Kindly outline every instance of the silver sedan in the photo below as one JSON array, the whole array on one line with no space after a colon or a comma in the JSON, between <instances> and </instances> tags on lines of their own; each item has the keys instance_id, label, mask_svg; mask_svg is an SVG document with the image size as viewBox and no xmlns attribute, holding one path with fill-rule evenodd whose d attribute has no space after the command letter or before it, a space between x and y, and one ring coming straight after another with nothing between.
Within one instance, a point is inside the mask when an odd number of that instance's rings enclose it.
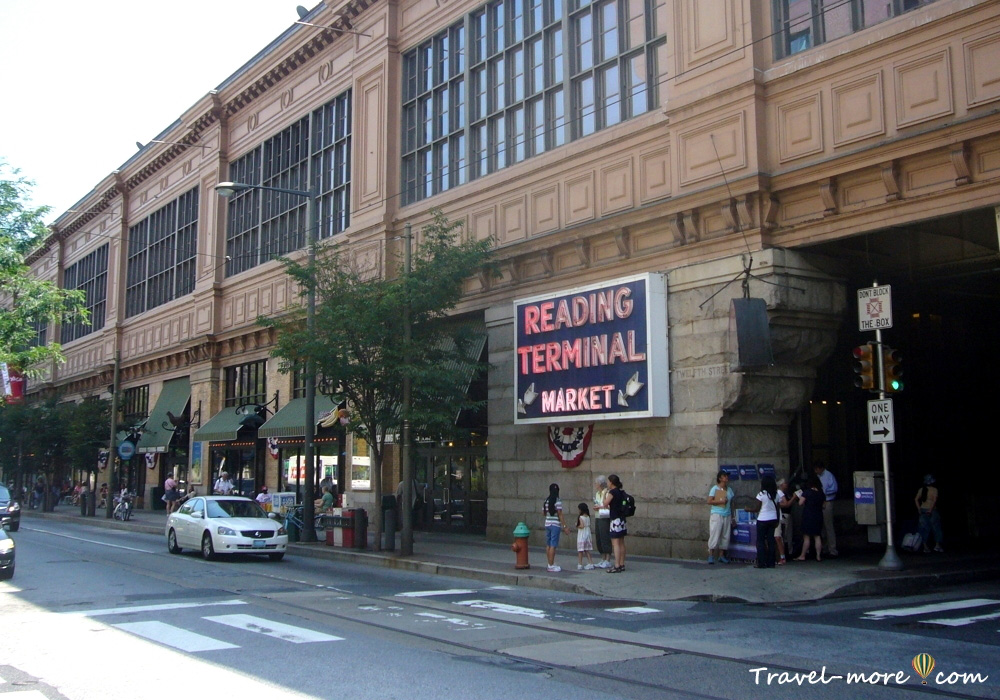
<instances>
[{"instance_id":1,"label":"silver sedan","mask_svg":"<svg viewBox=\"0 0 1000 700\"><path fill-rule=\"evenodd\" d=\"M240 554L257 554L266 555L273 561L282 560L287 549L288 537L284 527L275 514L268 514L253 500L238 496L197 496L187 500L179 509L168 517L165 530L168 552L176 554L187 548L200 550L204 559L214 559L217 555Z\"/></svg>"}]
</instances>

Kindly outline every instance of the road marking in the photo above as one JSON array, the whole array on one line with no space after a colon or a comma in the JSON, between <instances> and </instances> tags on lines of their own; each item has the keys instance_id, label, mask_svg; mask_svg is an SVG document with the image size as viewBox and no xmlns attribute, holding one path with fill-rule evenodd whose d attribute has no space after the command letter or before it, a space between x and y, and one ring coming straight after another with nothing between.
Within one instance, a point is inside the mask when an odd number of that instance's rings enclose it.
<instances>
[{"instance_id":1,"label":"road marking","mask_svg":"<svg viewBox=\"0 0 1000 700\"><path fill-rule=\"evenodd\" d=\"M414 598L435 596L458 595L469 595L477 592L473 589L449 589L447 590L428 591L408 592L394 594L398 597Z\"/></svg>"},{"instance_id":2,"label":"road marking","mask_svg":"<svg viewBox=\"0 0 1000 700\"><path fill-rule=\"evenodd\" d=\"M238 646L157 621L145 621L141 622L116 624L114 627L163 645L169 646L187 652L198 652L239 648Z\"/></svg>"},{"instance_id":3,"label":"road marking","mask_svg":"<svg viewBox=\"0 0 1000 700\"><path fill-rule=\"evenodd\" d=\"M469 627L479 629L487 629L489 626L479 622L474 622L461 618L451 617L444 615L426 612L415 613L417 617L423 617L452 624L458 626Z\"/></svg>"},{"instance_id":4,"label":"road marking","mask_svg":"<svg viewBox=\"0 0 1000 700\"><path fill-rule=\"evenodd\" d=\"M1000 619L1000 612L996 612L981 615L962 618L942 618L918 621L923 624L933 624L954 627L963 626L986 620Z\"/></svg>"},{"instance_id":5,"label":"road marking","mask_svg":"<svg viewBox=\"0 0 1000 700\"><path fill-rule=\"evenodd\" d=\"M634 606L630 607L609 608L607 611L628 614L646 614L663 612L661 610L644 606Z\"/></svg>"},{"instance_id":6,"label":"road marking","mask_svg":"<svg viewBox=\"0 0 1000 700\"><path fill-rule=\"evenodd\" d=\"M25 528L32 531L72 540L118 549L142 553L152 554L156 554L159 550L149 550L113 544L107 542L82 538L46 530L37 528Z\"/></svg>"},{"instance_id":7,"label":"road marking","mask_svg":"<svg viewBox=\"0 0 1000 700\"><path fill-rule=\"evenodd\" d=\"M105 609L76 611L68 612L63 614L91 617L147 612L218 606L247 605L245 601L236 599L222 601L190 603L174 603L124 607Z\"/></svg>"},{"instance_id":8,"label":"road marking","mask_svg":"<svg viewBox=\"0 0 1000 700\"><path fill-rule=\"evenodd\" d=\"M505 604L479 600L455 601L454 605L460 605L474 608L491 610L498 612L516 615L522 615L542 619L547 617L545 612L540 610Z\"/></svg>"},{"instance_id":9,"label":"road marking","mask_svg":"<svg viewBox=\"0 0 1000 700\"><path fill-rule=\"evenodd\" d=\"M322 633L300 627L285 624L249 615L239 614L203 617L203 619L236 628L268 636L297 644L304 643L334 641L342 641L343 638Z\"/></svg>"},{"instance_id":10,"label":"road marking","mask_svg":"<svg viewBox=\"0 0 1000 700\"><path fill-rule=\"evenodd\" d=\"M31 690L27 691L19 691L5 692L2 696L4 700L48 700L44 694L36 690Z\"/></svg>"},{"instance_id":11,"label":"road marking","mask_svg":"<svg viewBox=\"0 0 1000 700\"><path fill-rule=\"evenodd\" d=\"M1000 603L1000 600L990 599L968 599L959 601L955 601L904 608L888 609L864 612L861 619L879 620L891 617L901 617L977 607Z\"/></svg>"}]
</instances>

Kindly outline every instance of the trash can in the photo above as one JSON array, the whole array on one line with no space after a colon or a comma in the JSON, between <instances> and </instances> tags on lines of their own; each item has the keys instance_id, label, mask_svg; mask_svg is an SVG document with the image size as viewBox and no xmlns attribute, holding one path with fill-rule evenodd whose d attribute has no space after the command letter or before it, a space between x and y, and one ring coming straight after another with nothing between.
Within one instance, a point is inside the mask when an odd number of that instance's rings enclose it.
<instances>
[{"instance_id":1,"label":"trash can","mask_svg":"<svg viewBox=\"0 0 1000 700\"><path fill-rule=\"evenodd\" d=\"M395 537L397 526L397 502L394 495L382 495L382 502L383 526L384 536L384 545L383 550L393 552L395 548Z\"/></svg>"},{"instance_id":2,"label":"trash can","mask_svg":"<svg viewBox=\"0 0 1000 700\"><path fill-rule=\"evenodd\" d=\"M356 508L353 512L353 546L358 549L367 549L367 534L368 520L367 513L364 509ZM345 547L348 545L345 542Z\"/></svg>"},{"instance_id":3,"label":"trash can","mask_svg":"<svg viewBox=\"0 0 1000 700\"><path fill-rule=\"evenodd\" d=\"M286 518L285 523L285 527L289 542L299 542L299 529L295 522L290 518Z\"/></svg>"}]
</instances>

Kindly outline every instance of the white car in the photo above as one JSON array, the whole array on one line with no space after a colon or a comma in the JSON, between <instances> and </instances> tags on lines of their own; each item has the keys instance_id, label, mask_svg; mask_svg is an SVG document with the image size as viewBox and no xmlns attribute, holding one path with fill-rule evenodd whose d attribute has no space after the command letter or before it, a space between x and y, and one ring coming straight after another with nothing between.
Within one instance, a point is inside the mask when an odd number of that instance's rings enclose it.
<instances>
[{"instance_id":1,"label":"white car","mask_svg":"<svg viewBox=\"0 0 1000 700\"><path fill-rule=\"evenodd\" d=\"M268 514L253 500L239 496L197 496L189 499L175 512L168 517L165 530L168 552L175 554L180 553L184 548L199 549L205 559L213 559L216 555L237 554L264 554L274 561L282 560L287 549L288 537L286 531L276 514Z\"/></svg>"}]
</instances>

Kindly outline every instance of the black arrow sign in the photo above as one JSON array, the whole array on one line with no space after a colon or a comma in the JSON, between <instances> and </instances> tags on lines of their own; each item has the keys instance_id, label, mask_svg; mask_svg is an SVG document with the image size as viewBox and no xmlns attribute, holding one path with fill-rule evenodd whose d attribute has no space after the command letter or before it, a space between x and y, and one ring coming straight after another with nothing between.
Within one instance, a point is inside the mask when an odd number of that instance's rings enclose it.
<instances>
[{"instance_id":1,"label":"black arrow sign","mask_svg":"<svg viewBox=\"0 0 1000 700\"><path fill-rule=\"evenodd\" d=\"M872 433L874 435L878 435L887 436L890 432L889 428L884 428L880 430L873 430Z\"/></svg>"}]
</instances>

